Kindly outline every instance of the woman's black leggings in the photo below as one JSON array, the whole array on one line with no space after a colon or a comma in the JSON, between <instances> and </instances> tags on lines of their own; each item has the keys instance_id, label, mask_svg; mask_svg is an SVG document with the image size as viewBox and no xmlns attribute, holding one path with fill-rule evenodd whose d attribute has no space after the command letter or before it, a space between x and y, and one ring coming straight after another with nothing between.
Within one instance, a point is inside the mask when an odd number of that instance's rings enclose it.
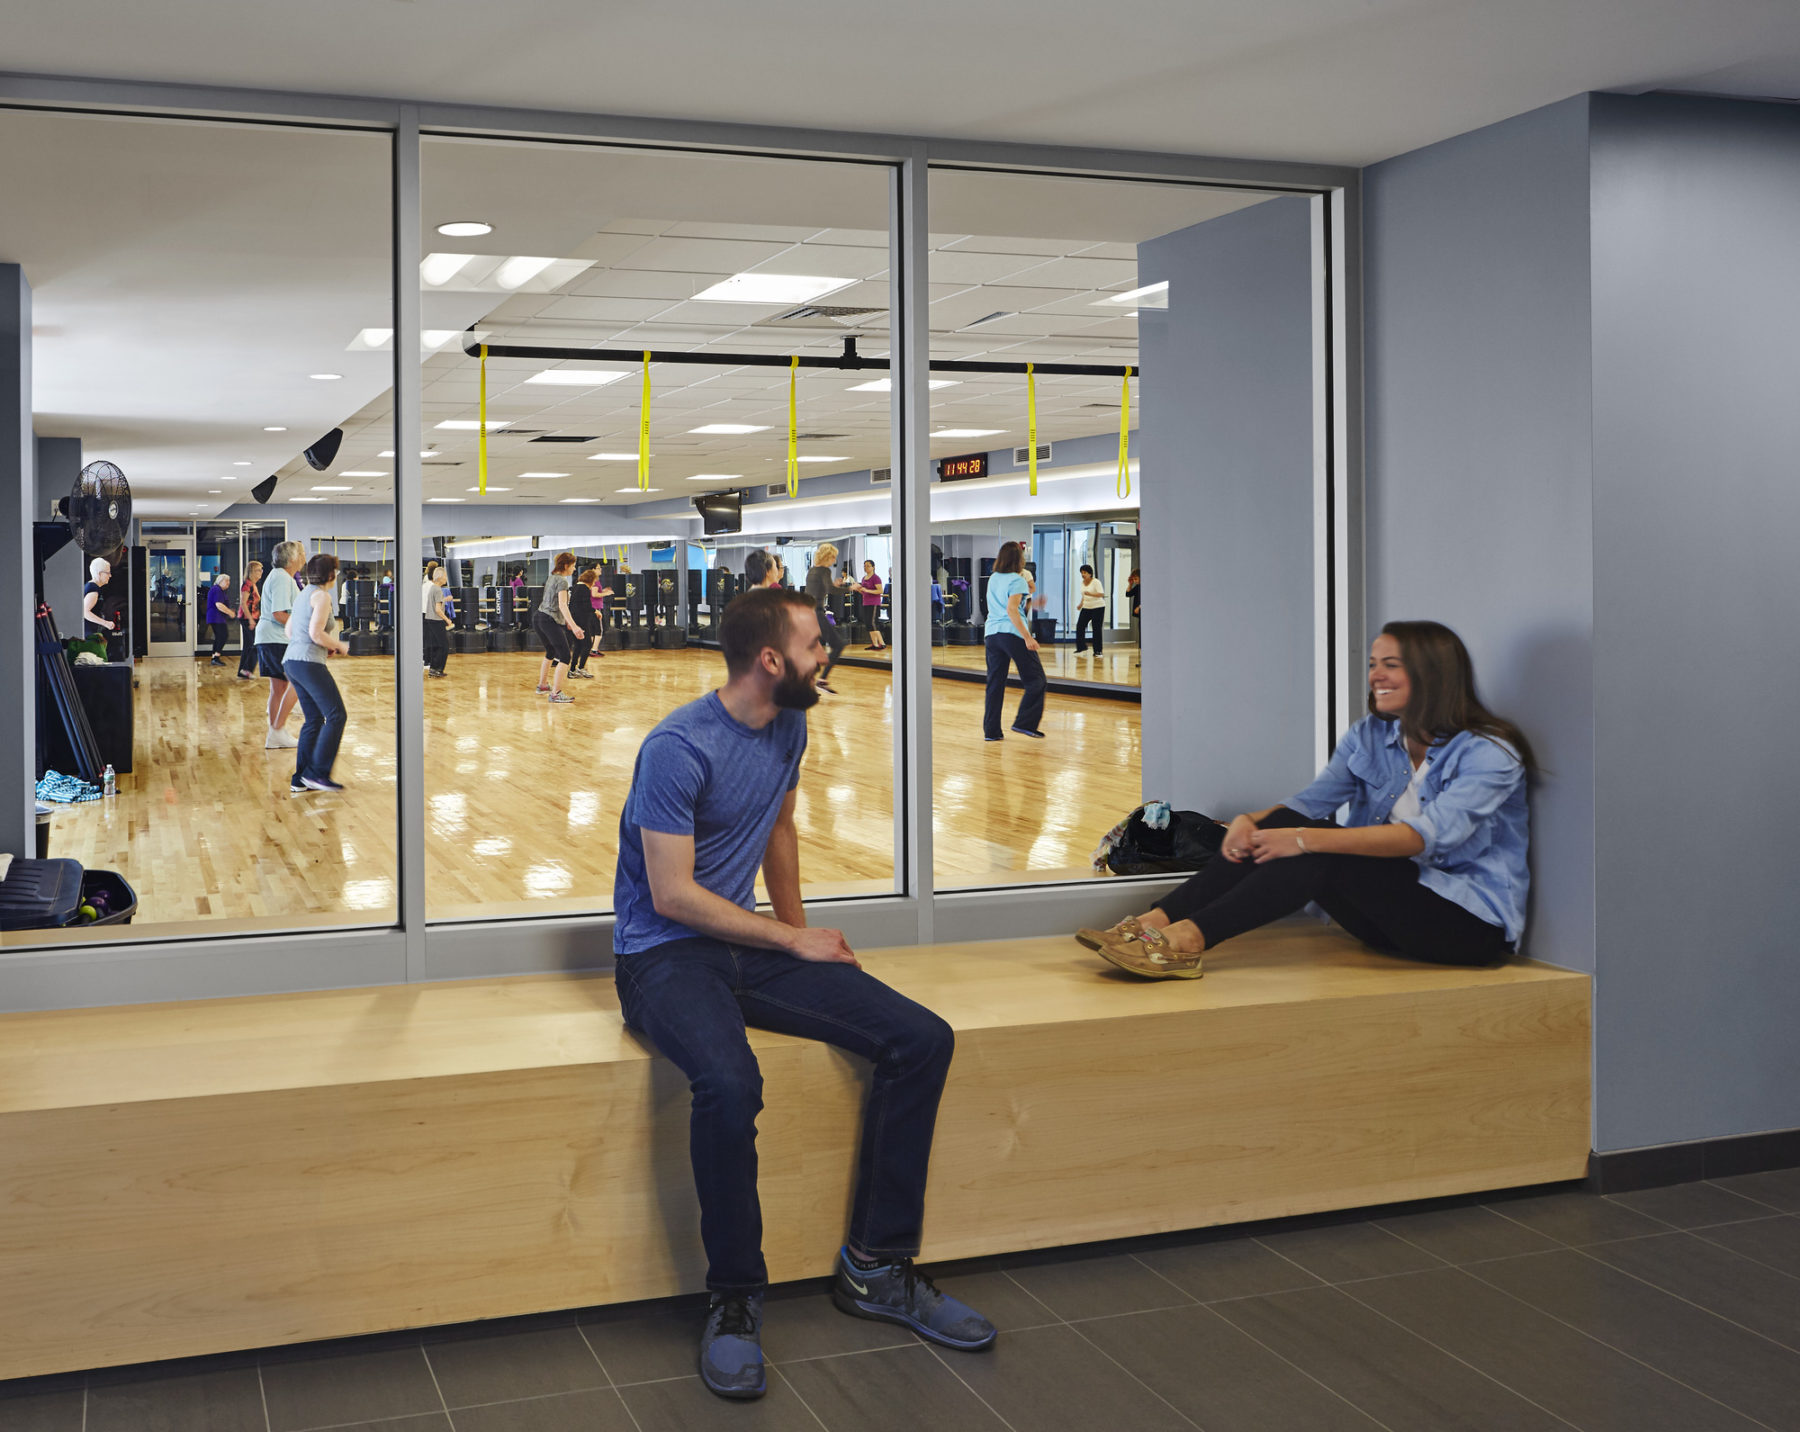
<instances>
[{"instance_id":1,"label":"woman's black leggings","mask_svg":"<svg viewBox=\"0 0 1800 1432\"><path fill-rule=\"evenodd\" d=\"M1261 864L1231 862L1221 854L1158 905L1171 922L1193 920L1209 948L1317 902L1345 931L1377 950L1431 963L1467 966L1495 964L1512 953L1502 930L1419 883L1417 864L1411 859L1325 854L1302 855ZM1308 819L1282 806L1261 823L1262 828L1332 828L1333 822Z\"/></svg>"}]
</instances>

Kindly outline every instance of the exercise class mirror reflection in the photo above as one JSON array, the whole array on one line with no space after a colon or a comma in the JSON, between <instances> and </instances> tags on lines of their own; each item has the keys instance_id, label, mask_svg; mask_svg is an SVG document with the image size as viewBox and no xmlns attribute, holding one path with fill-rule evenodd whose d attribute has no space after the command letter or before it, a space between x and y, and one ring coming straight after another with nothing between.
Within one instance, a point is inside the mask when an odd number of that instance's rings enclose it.
<instances>
[{"instance_id":1,"label":"exercise class mirror reflection","mask_svg":"<svg viewBox=\"0 0 1800 1432\"><path fill-rule=\"evenodd\" d=\"M392 322L391 137L333 129L0 110L0 262L19 264L30 290L36 594L40 602L38 670L11 674L38 689L38 850L51 860L79 862L79 897L64 912L54 891L0 938L6 946L393 924L397 917L394 673L390 607L377 555L318 519L334 480L300 455L392 387L392 362L361 337ZM274 576L283 610L320 603L326 647L315 646L316 741L301 749L313 701L280 677L287 625L263 599ZM368 479L352 532L392 536L392 476ZM306 565L322 553L339 556L337 572ZM103 502L93 474L117 472ZM303 782L301 754L313 757L314 784ZM57 503L73 496L77 533ZM103 508L112 524L81 525Z\"/></svg>"}]
</instances>

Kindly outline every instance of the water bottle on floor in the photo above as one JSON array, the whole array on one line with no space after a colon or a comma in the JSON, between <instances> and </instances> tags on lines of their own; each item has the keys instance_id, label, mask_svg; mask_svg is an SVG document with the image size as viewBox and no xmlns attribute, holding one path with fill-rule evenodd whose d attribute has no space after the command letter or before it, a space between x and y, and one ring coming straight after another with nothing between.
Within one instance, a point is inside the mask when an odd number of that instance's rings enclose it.
<instances>
[{"instance_id":1,"label":"water bottle on floor","mask_svg":"<svg viewBox=\"0 0 1800 1432\"><path fill-rule=\"evenodd\" d=\"M109 763L105 767L102 777L103 794L108 799L115 797L117 792L115 771L113 765Z\"/></svg>"}]
</instances>

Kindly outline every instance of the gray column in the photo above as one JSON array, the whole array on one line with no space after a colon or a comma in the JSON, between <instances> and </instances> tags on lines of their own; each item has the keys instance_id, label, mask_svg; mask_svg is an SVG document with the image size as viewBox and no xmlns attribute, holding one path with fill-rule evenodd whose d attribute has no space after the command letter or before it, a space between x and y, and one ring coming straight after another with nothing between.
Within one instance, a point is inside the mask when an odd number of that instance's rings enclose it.
<instances>
[{"instance_id":1,"label":"gray column","mask_svg":"<svg viewBox=\"0 0 1800 1432\"><path fill-rule=\"evenodd\" d=\"M0 520L0 577L13 589L12 599L0 599L0 709L0 846L0 852L27 857L34 854L36 724L35 719L35 605L31 527L36 483L31 401L31 291L21 266L0 263L0 498L6 513Z\"/></svg>"},{"instance_id":2,"label":"gray column","mask_svg":"<svg viewBox=\"0 0 1800 1432\"><path fill-rule=\"evenodd\" d=\"M83 460L82 440L78 438L38 437L35 442L36 470L34 520L49 520L56 499L68 497L80 472ZM80 616L89 559L72 541L46 563L43 593L65 638L84 634ZM128 572L122 564L114 579L123 585L128 579Z\"/></svg>"}]
</instances>

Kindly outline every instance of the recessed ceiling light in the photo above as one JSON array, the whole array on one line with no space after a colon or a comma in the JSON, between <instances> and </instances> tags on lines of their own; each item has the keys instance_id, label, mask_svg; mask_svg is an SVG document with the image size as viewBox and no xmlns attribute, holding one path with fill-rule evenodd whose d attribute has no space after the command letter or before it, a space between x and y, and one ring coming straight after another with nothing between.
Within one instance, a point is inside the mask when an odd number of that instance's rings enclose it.
<instances>
[{"instance_id":1,"label":"recessed ceiling light","mask_svg":"<svg viewBox=\"0 0 1800 1432\"><path fill-rule=\"evenodd\" d=\"M451 497L433 497L425 500L429 503L462 503L466 499Z\"/></svg>"},{"instance_id":2,"label":"recessed ceiling light","mask_svg":"<svg viewBox=\"0 0 1800 1432\"><path fill-rule=\"evenodd\" d=\"M291 496L286 500L291 503L314 503L327 501L325 498L304 496Z\"/></svg>"},{"instance_id":3,"label":"recessed ceiling light","mask_svg":"<svg viewBox=\"0 0 1800 1432\"><path fill-rule=\"evenodd\" d=\"M729 474L703 473L691 475L687 480L694 481L734 481L743 479L741 474Z\"/></svg>"},{"instance_id":4,"label":"recessed ceiling light","mask_svg":"<svg viewBox=\"0 0 1800 1432\"><path fill-rule=\"evenodd\" d=\"M590 455L588 460L608 462L638 462L640 454L636 453L603 452ZM649 456L654 457L654 452Z\"/></svg>"},{"instance_id":5,"label":"recessed ceiling light","mask_svg":"<svg viewBox=\"0 0 1800 1432\"><path fill-rule=\"evenodd\" d=\"M999 430L964 428L947 428L930 434L934 438L972 438L999 435L1008 430Z\"/></svg>"},{"instance_id":6,"label":"recessed ceiling light","mask_svg":"<svg viewBox=\"0 0 1800 1432\"><path fill-rule=\"evenodd\" d=\"M853 386L846 391L857 392L875 392L886 393L891 391L892 385L891 377L878 379ZM959 385L960 380L932 379L927 381L929 389L934 390Z\"/></svg>"},{"instance_id":7,"label":"recessed ceiling light","mask_svg":"<svg viewBox=\"0 0 1800 1432\"><path fill-rule=\"evenodd\" d=\"M599 499L588 497L570 497L559 500L563 504L589 504L597 502Z\"/></svg>"},{"instance_id":8,"label":"recessed ceiling light","mask_svg":"<svg viewBox=\"0 0 1800 1432\"><path fill-rule=\"evenodd\" d=\"M279 433L288 431L287 427L277 426L266 427L262 430L270 433Z\"/></svg>"},{"instance_id":9,"label":"recessed ceiling light","mask_svg":"<svg viewBox=\"0 0 1800 1432\"><path fill-rule=\"evenodd\" d=\"M1092 306L1103 306L1166 309L1169 283L1164 281L1116 294L1112 294L1093 301Z\"/></svg>"},{"instance_id":10,"label":"recessed ceiling light","mask_svg":"<svg viewBox=\"0 0 1800 1432\"><path fill-rule=\"evenodd\" d=\"M313 485L310 490L316 492L345 492L353 490L351 485Z\"/></svg>"},{"instance_id":11,"label":"recessed ceiling light","mask_svg":"<svg viewBox=\"0 0 1800 1432\"><path fill-rule=\"evenodd\" d=\"M334 373L315 373L308 376L313 380L318 381L336 381L341 379L343 375Z\"/></svg>"},{"instance_id":12,"label":"recessed ceiling light","mask_svg":"<svg viewBox=\"0 0 1800 1432\"><path fill-rule=\"evenodd\" d=\"M341 472L340 476L356 478L377 478L389 476L389 472L377 470L346 470Z\"/></svg>"},{"instance_id":13,"label":"recessed ceiling light","mask_svg":"<svg viewBox=\"0 0 1800 1432\"><path fill-rule=\"evenodd\" d=\"M237 480L237 474L227 474L222 476L217 480L228 481L233 481Z\"/></svg>"},{"instance_id":14,"label":"recessed ceiling light","mask_svg":"<svg viewBox=\"0 0 1800 1432\"><path fill-rule=\"evenodd\" d=\"M208 490L208 495L221 495L221 490Z\"/></svg>"},{"instance_id":15,"label":"recessed ceiling light","mask_svg":"<svg viewBox=\"0 0 1800 1432\"><path fill-rule=\"evenodd\" d=\"M746 435L770 430L768 425L757 425L722 423L715 423L689 430L689 434L712 435Z\"/></svg>"},{"instance_id":16,"label":"recessed ceiling light","mask_svg":"<svg viewBox=\"0 0 1800 1432\"><path fill-rule=\"evenodd\" d=\"M385 450L377 454L378 458L385 458L390 459L396 456L395 450Z\"/></svg>"},{"instance_id":17,"label":"recessed ceiling light","mask_svg":"<svg viewBox=\"0 0 1800 1432\"><path fill-rule=\"evenodd\" d=\"M518 474L523 479L554 479L567 477L571 474L563 472L534 471Z\"/></svg>"},{"instance_id":18,"label":"recessed ceiling light","mask_svg":"<svg viewBox=\"0 0 1800 1432\"><path fill-rule=\"evenodd\" d=\"M849 457L842 455L802 455L797 458L798 463L831 463L848 461Z\"/></svg>"},{"instance_id":19,"label":"recessed ceiling light","mask_svg":"<svg viewBox=\"0 0 1800 1432\"><path fill-rule=\"evenodd\" d=\"M534 384L568 386L604 386L629 376L626 372L617 370L586 370L563 368L542 371L526 379L527 383Z\"/></svg>"},{"instance_id":20,"label":"recessed ceiling light","mask_svg":"<svg viewBox=\"0 0 1800 1432\"><path fill-rule=\"evenodd\" d=\"M512 488L489 485L486 493L509 492ZM479 494L481 491L480 486L467 488L466 491Z\"/></svg>"},{"instance_id":21,"label":"recessed ceiling light","mask_svg":"<svg viewBox=\"0 0 1800 1432\"><path fill-rule=\"evenodd\" d=\"M472 237L483 236L493 231L493 225L480 221L452 221L437 226L436 232L447 237Z\"/></svg>"},{"instance_id":22,"label":"recessed ceiling light","mask_svg":"<svg viewBox=\"0 0 1800 1432\"><path fill-rule=\"evenodd\" d=\"M446 420L435 424L436 428L442 430L467 431L477 431L483 426L479 420ZM511 426L511 420L487 420L486 427L490 430L502 429Z\"/></svg>"},{"instance_id":23,"label":"recessed ceiling light","mask_svg":"<svg viewBox=\"0 0 1800 1432\"><path fill-rule=\"evenodd\" d=\"M619 495L635 495L643 493L650 493L659 492L661 489L657 487L652 487L640 489L635 487L616 490Z\"/></svg>"},{"instance_id":24,"label":"recessed ceiling light","mask_svg":"<svg viewBox=\"0 0 1800 1432\"><path fill-rule=\"evenodd\" d=\"M384 347L390 342L393 332L392 328L380 328L372 327L360 329L355 343L363 347L377 349Z\"/></svg>"},{"instance_id":25,"label":"recessed ceiling light","mask_svg":"<svg viewBox=\"0 0 1800 1432\"><path fill-rule=\"evenodd\" d=\"M234 466L251 466L252 464L248 461L241 460L234 462Z\"/></svg>"},{"instance_id":26,"label":"recessed ceiling light","mask_svg":"<svg viewBox=\"0 0 1800 1432\"><path fill-rule=\"evenodd\" d=\"M455 338L459 336L460 330L442 330L426 329L421 331L421 338L422 346L433 351L443 347Z\"/></svg>"},{"instance_id":27,"label":"recessed ceiling light","mask_svg":"<svg viewBox=\"0 0 1800 1432\"><path fill-rule=\"evenodd\" d=\"M849 286L857 280L830 277L756 273L741 273L713 285L693 296L696 301L768 304L786 304L807 302Z\"/></svg>"},{"instance_id":28,"label":"recessed ceiling light","mask_svg":"<svg viewBox=\"0 0 1800 1432\"><path fill-rule=\"evenodd\" d=\"M475 258L473 254L430 253L421 261L420 272L422 282L431 287L440 287L447 283Z\"/></svg>"},{"instance_id":29,"label":"recessed ceiling light","mask_svg":"<svg viewBox=\"0 0 1800 1432\"><path fill-rule=\"evenodd\" d=\"M556 261L554 257L514 256L505 260L495 273L495 283L502 289L510 291L517 289L537 276Z\"/></svg>"}]
</instances>

